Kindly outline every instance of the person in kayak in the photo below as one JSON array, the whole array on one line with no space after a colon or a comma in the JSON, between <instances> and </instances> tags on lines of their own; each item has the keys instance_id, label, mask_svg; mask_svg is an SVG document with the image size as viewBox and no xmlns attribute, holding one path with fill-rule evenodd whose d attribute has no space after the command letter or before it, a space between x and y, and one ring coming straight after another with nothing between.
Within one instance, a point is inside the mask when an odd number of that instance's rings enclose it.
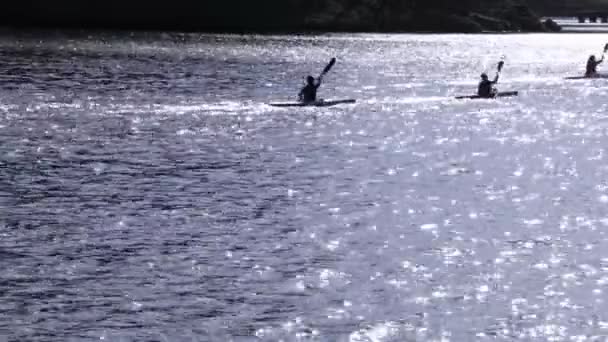
<instances>
[{"instance_id":1,"label":"person in kayak","mask_svg":"<svg viewBox=\"0 0 608 342\"><path fill-rule=\"evenodd\" d=\"M488 78L488 74L484 73L482 74L481 75L481 82L479 83L478 92L478 96L484 98L492 98L496 96L497 92L497 90L492 86L497 83L499 78L499 74L497 73L496 77L491 82Z\"/></svg>"},{"instance_id":2,"label":"person in kayak","mask_svg":"<svg viewBox=\"0 0 608 342\"><path fill-rule=\"evenodd\" d=\"M299 102L310 103L316 101L317 90L320 86L322 81L322 77L320 77L315 81L314 77L310 76L307 76L307 84L303 87L298 95Z\"/></svg>"},{"instance_id":3,"label":"person in kayak","mask_svg":"<svg viewBox=\"0 0 608 342\"><path fill-rule=\"evenodd\" d=\"M600 60L596 60L596 59L595 55L591 55L587 61L585 77L594 77L598 76L597 70L597 66L603 62L604 58L604 55Z\"/></svg>"}]
</instances>

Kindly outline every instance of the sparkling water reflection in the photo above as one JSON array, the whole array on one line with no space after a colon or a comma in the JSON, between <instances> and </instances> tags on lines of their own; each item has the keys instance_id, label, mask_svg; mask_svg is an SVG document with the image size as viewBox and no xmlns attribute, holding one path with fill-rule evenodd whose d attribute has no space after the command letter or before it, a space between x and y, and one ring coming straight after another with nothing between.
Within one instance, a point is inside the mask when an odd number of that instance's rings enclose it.
<instances>
[{"instance_id":1,"label":"sparkling water reflection","mask_svg":"<svg viewBox=\"0 0 608 342\"><path fill-rule=\"evenodd\" d=\"M590 341L608 336L608 309L602 295L608 282L608 259L605 255L608 191L605 157L607 80L562 81L563 76L580 74L588 53L599 53L604 44L592 35L334 35L308 37L139 34L124 36L106 33L90 37L33 34L0 39L0 266L0 340L13 341L312 341L509 341L513 340ZM359 98L356 105L327 108L274 109L265 103L292 99L306 74L318 72L333 55L340 60L322 87L322 98ZM450 96L473 93L479 72L492 69L502 53L507 57L500 89L519 90L522 96L494 101L454 101Z\"/></svg>"}]
</instances>

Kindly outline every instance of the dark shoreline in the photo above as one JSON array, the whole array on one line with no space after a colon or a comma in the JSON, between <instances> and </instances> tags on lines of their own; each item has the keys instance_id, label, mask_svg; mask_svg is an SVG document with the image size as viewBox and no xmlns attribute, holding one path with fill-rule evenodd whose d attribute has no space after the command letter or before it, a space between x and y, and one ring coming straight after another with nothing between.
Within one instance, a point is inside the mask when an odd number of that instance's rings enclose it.
<instances>
[{"instance_id":1,"label":"dark shoreline","mask_svg":"<svg viewBox=\"0 0 608 342\"><path fill-rule=\"evenodd\" d=\"M246 34L321 34L329 32L354 33L409 33L432 34L461 33L521 33L554 31L542 22L540 17L522 0L496 0L489 3L485 0L468 0L461 3L447 3L443 0L415 0L401 1L379 0L324 0L318 1L306 0L205 0L198 2L175 0L169 3L116 0L109 0L102 2L87 2L72 0L58 0L48 4L23 0L0 11L0 25L16 30L38 30L137 31Z\"/></svg>"},{"instance_id":2,"label":"dark shoreline","mask_svg":"<svg viewBox=\"0 0 608 342\"><path fill-rule=\"evenodd\" d=\"M140 35L151 34L165 34L202 35L258 36L306 36L310 37L315 36L321 36L337 34L372 34L435 35L505 35L528 34L576 33L607 33L604 31L577 31L573 32L569 31L557 32L517 31L498 31L464 32L426 31L343 31L336 30L332 31L315 30L301 31L282 30L264 31L222 30L189 30L173 29L141 28L93 27L85 27L87 28L63 26L57 27L35 26L22 27L6 26L0 26L0 36L8 36L22 38L26 38L29 36L35 37L42 34L51 35L69 36L118 34L122 36L132 34Z\"/></svg>"}]
</instances>

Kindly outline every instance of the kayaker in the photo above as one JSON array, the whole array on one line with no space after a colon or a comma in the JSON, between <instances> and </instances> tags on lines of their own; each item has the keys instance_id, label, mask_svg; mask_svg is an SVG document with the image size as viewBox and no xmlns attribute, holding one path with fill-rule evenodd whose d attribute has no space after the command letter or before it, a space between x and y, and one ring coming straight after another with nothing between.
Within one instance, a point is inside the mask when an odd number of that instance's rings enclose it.
<instances>
[{"instance_id":1,"label":"kayaker","mask_svg":"<svg viewBox=\"0 0 608 342\"><path fill-rule=\"evenodd\" d=\"M600 60L596 60L596 59L595 55L591 55L587 61L585 77L594 77L598 75L597 70L597 66L603 62L604 59L604 55Z\"/></svg>"},{"instance_id":2,"label":"kayaker","mask_svg":"<svg viewBox=\"0 0 608 342\"><path fill-rule=\"evenodd\" d=\"M490 81L487 74L482 72L481 77L481 82L479 83L478 92L478 96L484 98L492 98L496 96L497 92L497 90L492 86L497 83L499 78L498 72L494 80Z\"/></svg>"},{"instance_id":3,"label":"kayaker","mask_svg":"<svg viewBox=\"0 0 608 342\"><path fill-rule=\"evenodd\" d=\"M309 103L316 101L317 90L321 84L322 80L322 77L320 77L315 81L314 77L310 76L307 76L307 84L301 90L298 96L300 102Z\"/></svg>"}]
</instances>

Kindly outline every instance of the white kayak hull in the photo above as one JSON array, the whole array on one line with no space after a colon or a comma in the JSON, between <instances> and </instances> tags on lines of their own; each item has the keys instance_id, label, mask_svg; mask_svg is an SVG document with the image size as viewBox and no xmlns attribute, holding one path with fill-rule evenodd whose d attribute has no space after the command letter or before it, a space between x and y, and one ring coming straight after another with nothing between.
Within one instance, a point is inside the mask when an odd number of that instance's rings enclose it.
<instances>
[{"instance_id":1,"label":"white kayak hull","mask_svg":"<svg viewBox=\"0 0 608 342\"><path fill-rule=\"evenodd\" d=\"M577 76L567 77L564 79L569 80L573 80L592 79L608 79L608 74L597 74L599 75L591 76Z\"/></svg>"},{"instance_id":2,"label":"white kayak hull","mask_svg":"<svg viewBox=\"0 0 608 342\"><path fill-rule=\"evenodd\" d=\"M270 103L269 106L280 107L325 107L337 105L342 104L351 104L357 101L354 99L345 99L343 100L322 100L308 103L300 102L292 102L274 103Z\"/></svg>"},{"instance_id":3,"label":"white kayak hull","mask_svg":"<svg viewBox=\"0 0 608 342\"><path fill-rule=\"evenodd\" d=\"M518 91L508 91L506 92L501 92L497 93L495 97L492 98L507 97L518 96ZM467 96L457 96L456 99L493 99L491 98L487 98L481 97L477 95L471 95Z\"/></svg>"}]
</instances>

